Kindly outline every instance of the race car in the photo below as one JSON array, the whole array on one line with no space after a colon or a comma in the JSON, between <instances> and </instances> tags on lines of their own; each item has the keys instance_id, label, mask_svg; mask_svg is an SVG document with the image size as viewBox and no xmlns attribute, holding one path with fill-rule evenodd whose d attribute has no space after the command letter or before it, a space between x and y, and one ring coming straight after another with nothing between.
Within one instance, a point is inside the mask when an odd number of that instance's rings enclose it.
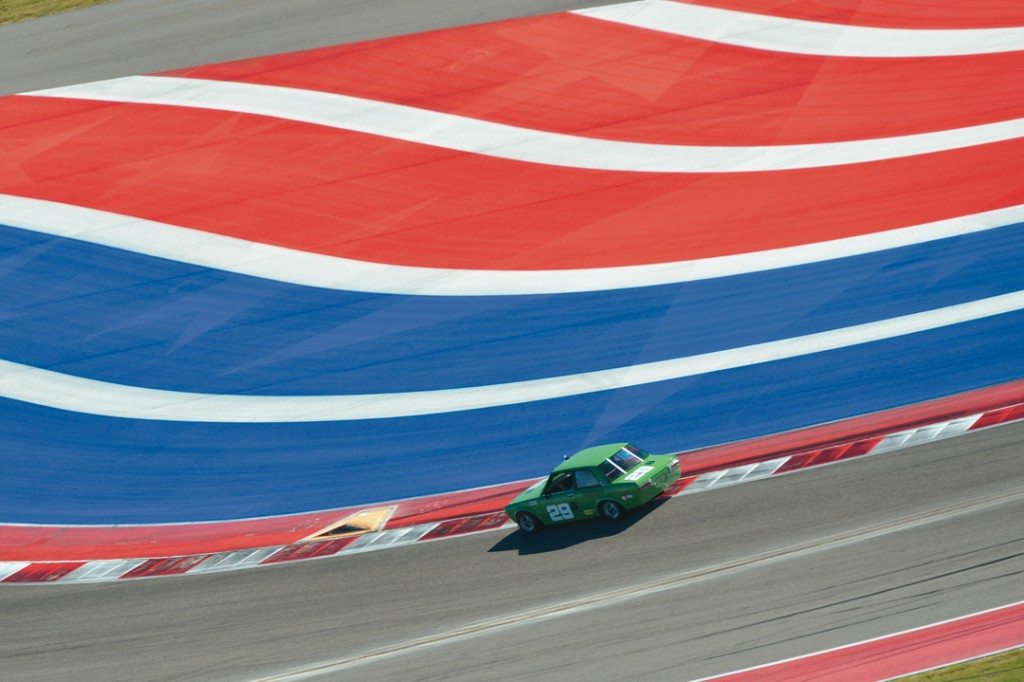
<instances>
[{"instance_id":1,"label":"race car","mask_svg":"<svg viewBox=\"0 0 1024 682\"><path fill-rule=\"evenodd\" d=\"M680 478L679 460L674 456L649 454L628 442L591 447L568 457L545 478L523 491L506 506L505 512L526 533L536 533L547 525L565 523L600 516L611 521L618 521L626 512L657 498Z\"/></svg>"}]
</instances>

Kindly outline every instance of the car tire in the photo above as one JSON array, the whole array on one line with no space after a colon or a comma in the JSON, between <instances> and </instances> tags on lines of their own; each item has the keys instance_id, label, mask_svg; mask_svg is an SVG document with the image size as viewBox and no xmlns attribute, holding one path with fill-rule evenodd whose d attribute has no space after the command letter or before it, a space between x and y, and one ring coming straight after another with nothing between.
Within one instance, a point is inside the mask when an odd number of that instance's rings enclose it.
<instances>
[{"instance_id":1,"label":"car tire","mask_svg":"<svg viewBox=\"0 0 1024 682\"><path fill-rule=\"evenodd\" d=\"M519 512L516 517L516 522L520 530L528 534L537 534L543 527L541 523L537 517L527 512Z\"/></svg>"},{"instance_id":2,"label":"car tire","mask_svg":"<svg viewBox=\"0 0 1024 682\"><path fill-rule=\"evenodd\" d=\"M607 520L612 521L619 521L625 516L625 510L622 505L616 502L608 500L600 502L598 509L601 516Z\"/></svg>"}]
</instances>

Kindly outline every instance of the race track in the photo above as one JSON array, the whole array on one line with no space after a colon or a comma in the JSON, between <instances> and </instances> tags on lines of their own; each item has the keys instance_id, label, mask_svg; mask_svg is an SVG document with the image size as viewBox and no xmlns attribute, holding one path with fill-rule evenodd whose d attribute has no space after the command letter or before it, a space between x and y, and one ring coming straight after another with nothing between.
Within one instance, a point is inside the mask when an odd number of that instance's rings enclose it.
<instances>
[{"instance_id":1,"label":"race track","mask_svg":"<svg viewBox=\"0 0 1024 682\"><path fill-rule=\"evenodd\" d=\"M390 551L224 574L95 586L28 586L0 590L0 606L9 625L0 647L0 678L44 681L71 674L89 680L171 679L244 680L303 670L385 648L399 651L419 637L440 637L438 644L328 672L322 679L498 680L544 672L569 680L592 680L636 673L685 679L725 672L933 622L1018 600L1024 591L1024 549L1020 521L1024 512L1024 476L1020 464L1024 425L1017 424L908 450L670 501L629 521L619 532L599 522L564 528L530 540L508 530ZM623 588L628 592L621 602L538 622L520 617L511 628L470 638L444 636L458 628ZM666 592L632 598L628 590L668 576L676 581Z\"/></svg>"},{"instance_id":2,"label":"race track","mask_svg":"<svg viewBox=\"0 0 1024 682\"><path fill-rule=\"evenodd\" d=\"M260 679L307 674L325 679L496 680L525 675L590 680L636 675L689 679L779 660L1004 604L1024 597L1024 424L1014 424L910 449L667 501L616 528L591 522L530 538L504 530L394 550L225 573L96 585L13 585L0 588L0 680ZM430 421L431 446L461 450L459 457L422 468L422 478L381 480L378 490L318 470L343 434L378 458L422 435L416 422L384 435L377 423L235 424L228 431L203 423L155 421L117 433L104 417L0 398L7 479L31 481L0 500L1 522L112 523L232 518L361 503L495 482L495 475L468 467L476 447L519 439L521 424L542 424L521 447L567 449L631 414L630 430L650 449L694 447L848 417L1019 378L1024 344L1024 312L1011 310L939 330L746 368L701 383L678 378L651 394L617 392L613 406L583 395L552 405L503 406L499 426L456 415ZM452 351L430 347L431 337L394 329L389 375L374 374L371 359L323 354L316 372L286 358L275 367L271 394L326 394L336 382L358 391L426 390L586 371L594 357L605 367L717 350L737 343L712 315L739 319L745 342L769 342L1011 295L1024 288L1020 217L949 238L847 257L839 267L815 263L728 280L606 292L532 293L516 303L521 319L483 308L466 314L466 298L441 297L430 311L467 345L454 350L471 363L439 362L431 371L404 364L409 357ZM46 254L9 263L9 298L26 304L15 325L0 327L5 360L160 390L268 393L264 378L227 365L226 353L251 354L235 364L258 367L268 347L247 348L246 326L197 335L190 316L169 331L164 320L131 307L150 279L174 283L173 292L146 292L160 309L247 307L235 293L274 303L270 314L245 320L286 347L293 313L311 328L325 324L331 308L355 308L363 314L403 308L373 292L318 289L139 254L113 256L103 244L43 238L0 226L0 252ZM207 1L120 0L91 10L0 28L0 94L24 91L602 3L542 1ZM1006 209L1022 167L1019 139L944 153L944 165L900 159L883 182L912 182L926 174L964 182L940 201ZM899 134L978 123L988 107L944 106L939 87ZM209 479L195 478L196 450L247 456L257 476L239 476L241 459L204 462ZM182 339L179 356L139 353L138 337ZM1001 96L971 76L974 59L950 58L980 101ZM633 318L606 319L610 297L652 326L637 346ZM115 467L141 434L167 450ZM568 333L584 351L549 362L542 352ZM545 452L502 470L501 481L535 475ZM261 446L268 442L309 456L302 471ZM809 133L826 139L849 124L838 116ZM422 464L424 454L411 447L393 461L407 469ZM505 358L526 350L535 364L510 367ZM145 486L169 478L193 483L162 491ZM49 324L55 319L78 319L53 340ZM1000 173L1007 185L993 189L977 169ZM183 303L171 295L190 286L205 293ZM697 331L680 336L671 325L683 318ZM119 314L138 324L120 337ZM52 454L38 449L41 432L54 443ZM487 333L510 324L494 346ZM371 324L347 329L374 338ZM31 298L59 288L62 299ZM877 358L898 358L898 373ZM722 304L740 289L749 298Z\"/></svg>"}]
</instances>

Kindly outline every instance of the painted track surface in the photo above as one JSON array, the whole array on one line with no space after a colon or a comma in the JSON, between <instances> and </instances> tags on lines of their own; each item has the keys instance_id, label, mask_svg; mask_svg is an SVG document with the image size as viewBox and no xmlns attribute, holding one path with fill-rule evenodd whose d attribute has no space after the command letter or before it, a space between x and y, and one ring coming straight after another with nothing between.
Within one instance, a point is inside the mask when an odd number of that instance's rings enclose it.
<instances>
[{"instance_id":1,"label":"painted track surface","mask_svg":"<svg viewBox=\"0 0 1024 682\"><path fill-rule=\"evenodd\" d=\"M1012 425L867 461L854 461L671 502L635 520L617 533L598 523L565 528L527 543L514 534L491 534L339 560L328 559L237 573L111 585L14 587L0 591L0 604L9 623L21 623L0 644L0 664L4 679L45 680L74 669L81 679L131 679L142 668L151 679L247 679L317 664L504 615L807 542L946 510L937 521L853 543L834 543L797 555L689 584L655 596L430 649L343 672L324 679L503 679L510 675L556 670L567 679L593 679L639 671L682 679L718 673L814 651L1000 605L1024 591L1020 449L1024 425ZM1017 497L967 514L955 507L990 503L1006 493Z\"/></svg>"},{"instance_id":2,"label":"painted track surface","mask_svg":"<svg viewBox=\"0 0 1024 682\"><path fill-rule=\"evenodd\" d=\"M0 602L22 634L5 641L0 662L6 679L53 679L74 671L86 679L136 678L141 665L155 678L176 679L191 673L202 678L229 679L339 657L338 641L350 642L354 651L470 621L592 589L619 586L623 567L620 542L639 552L627 568L642 574L741 556L769 542L799 540L808 534L858 527L948 500L984 499L1020 484L1019 426L882 460L831 467L802 479L794 477L711 494L693 506L660 509L617 536L601 538L600 529L567 533L561 550L521 557L513 550L489 554L493 539L460 539L461 553L426 546L404 550L397 557L365 556L351 567L328 561L250 573L196 578L189 592L156 582L51 591L44 587L0 591ZM712 589L701 587L659 606L646 605L640 615L652 617L649 630L611 639L662 644L645 660L692 665L697 674L719 672L814 650L1003 603L1007 594L1020 595L1020 527L1003 521L1021 518L1019 507L1006 507L989 516L956 520L932 533L894 535L898 542L863 544L846 553L796 567L785 564ZM532 638L491 640L479 652L485 663L521 664L536 655L537 666L560 667L566 679L594 679L593 671L579 671L567 663L561 629ZM587 639L583 661L606 655L608 642ZM446 660L431 659L424 670L446 672ZM433 590L424 591L424 573L440 576ZM129 72L179 66L181 61L133 68ZM104 69L72 80L122 75ZM579 566L594 567L589 581L581 586ZM60 84L32 80L16 89ZM481 667L464 671L466 678L479 678ZM410 555L422 570L409 574ZM102 49L102 40L93 40L89 49ZM609 625L585 619L580 625Z\"/></svg>"},{"instance_id":3,"label":"painted track surface","mask_svg":"<svg viewBox=\"0 0 1024 682\"><path fill-rule=\"evenodd\" d=\"M3 339L3 480L11 483L0 517L9 522L111 524L227 519L378 502L536 476L560 453L637 434L655 452L698 447L869 413L1019 378L1022 342L1020 220L841 258L600 291L560 290L559 273L546 272L554 294L528 295L493 287L482 295L436 294L427 284L400 294L354 285L320 289L153 257L144 230L119 247L60 234L62 218L39 204L41 223L2 228L9 321ZM696 37L639 29L593 14L562 14L230 64L4 99L7 193L163 224L182 253L196 232L226 238L241 252L250 239L294 252L428 272L597 269L747 256L746 251L811 247L828 238L874 239L879 232L1012 209L1022 203L1016 115L1024 105L997 85L1019 69L1020 51L979 54L991 45L925 59L774 54ZM147 101L152 84L213 87L215 97L251 96L244 108L192 98ZM312 122L276 108L281 86L309 88L326 115ZM817 333L846 339L789 356L758 356L754 344L793 349ZM336 106L371 106L378 119L350 129L327 116ZM790 73L760 94L730 72ZM711 100L735 98L743 106L700 107L689 93L726 82ZM974 312L922 328L905 320L958 306ZM396 76L405 65L439 75L425 92ZM701 359L679 370L660 365L721 352L734 358L723 372ZM969 88L972 107L945 107L952 81ZM472 142L480 131L500 132L508 146ZM597 70L595 44L615 45L615 54ZM875 107L837 101L848 90ZM721 137L723 120L744 132Z\"/></svg>"}]
</instances>

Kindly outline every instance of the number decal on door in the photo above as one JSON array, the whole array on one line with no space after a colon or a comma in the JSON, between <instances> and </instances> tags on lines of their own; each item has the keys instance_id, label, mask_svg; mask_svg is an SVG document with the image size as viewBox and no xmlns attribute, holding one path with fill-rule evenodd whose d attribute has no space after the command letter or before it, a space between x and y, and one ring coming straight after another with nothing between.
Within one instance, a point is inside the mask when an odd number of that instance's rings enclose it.
<instances>
[{"instance_id":1,"label":"number decal on door","mask_svg":"<svg viewBox=\"0 0 1024 682\"><path fill-rule=\"evenodd\" d=\"M546 508L551 521L564 521L571 520L575 517L569 504L565 503L557 505L548 505Z\"/></svg>"}]
</instances>

